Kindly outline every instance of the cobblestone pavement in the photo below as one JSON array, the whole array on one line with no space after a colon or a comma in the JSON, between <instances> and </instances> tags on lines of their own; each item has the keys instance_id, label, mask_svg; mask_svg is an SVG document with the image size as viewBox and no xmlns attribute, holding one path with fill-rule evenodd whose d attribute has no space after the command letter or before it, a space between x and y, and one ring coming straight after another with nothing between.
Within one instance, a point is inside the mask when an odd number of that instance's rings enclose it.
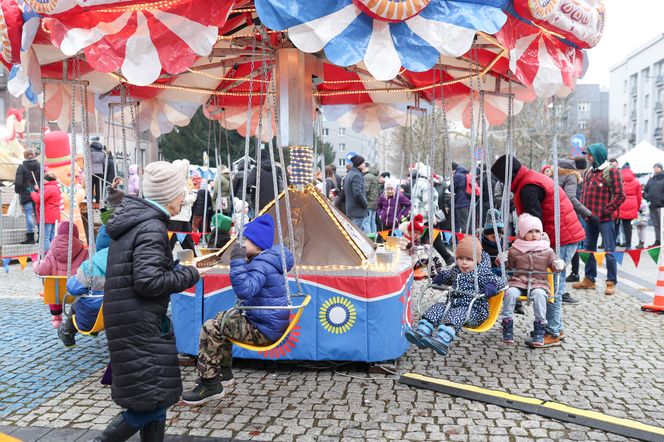
<instances>
[{"instance_id":1,"label":"cobblestone pavement","mask_svg":"<svg viewBox=\"0 0 664 442\"><path fill-rule=\"evenodd\" d=\"M366 365L273 364L239 361L235 368L237 381L222 400L200 407L174 406L169 413L168 434L261 440L470 440L474 441L567 440L628 440L609 433L398 384L393 374L367 374ZM481 335L463 333L446 360L429 351L411 348L393 369L400 373L411 371L464 383L558 402L664 427L664 385L660 382L664 366L664 317L640 312L640 301L623 293L607 298L598 291L572 293L583 302L575 306L565 306L566 338L563 347L533 351L522 345L532 325L532 313L516 319L515 330L518 346L501 344L499 326ZM38 282L29 271L22 273L13 265L9 275L0 275L0 407L0 425L102 430L119 410L110 399L110 390L99 383L108 356L104 338L79 337L75 349L64 350L50 325L48 310L37 296ZM192 368L184 368L185 388L191 387L196 378Z\"/></svg>"}]
</instances>

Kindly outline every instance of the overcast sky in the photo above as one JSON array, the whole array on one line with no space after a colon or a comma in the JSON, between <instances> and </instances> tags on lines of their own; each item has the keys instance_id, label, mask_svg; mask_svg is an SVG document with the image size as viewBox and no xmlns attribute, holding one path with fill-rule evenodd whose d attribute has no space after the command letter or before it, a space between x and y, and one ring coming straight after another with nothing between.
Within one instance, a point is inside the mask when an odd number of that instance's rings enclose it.
<instances>
[{"instance_id":1,"label":"overcast sky","mask_svg":"<svg viewBox=\"0 0 664 442\"><path fill-rule=\"evenodd\" d=\"M605 0L607 15L607 20L603 38L597 46L588 51L589 57L589 68L584 78L579 81L582 83L598 83L605 87L609 87L609 68L622 60L629 54L650 41L658 35L664 33L664 0Z\"/></svg>"}]
</instances>

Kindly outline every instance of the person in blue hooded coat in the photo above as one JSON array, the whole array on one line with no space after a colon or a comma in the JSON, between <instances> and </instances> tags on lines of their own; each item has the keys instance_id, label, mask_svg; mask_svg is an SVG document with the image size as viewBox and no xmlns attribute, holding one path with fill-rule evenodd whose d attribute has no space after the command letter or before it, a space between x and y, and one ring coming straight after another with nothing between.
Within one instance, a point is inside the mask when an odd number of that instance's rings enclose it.
<instances>
[{"instance_id":1,"label":"person in blue hooded coat","mask_svg":"<svg viewBox=\"0 0 664 442\"><path fill-rule=\"evenodd\" d=\"M207 321L203 325L200 336L197 368L199 379L194 389L183 393L182 398L185 403L192 405L202 404L223 397L224 393L223 386L228 385L234 381L232 370L232 343L229 339L260 346L270 345L279 339L288 327L290 311L286 310L257 309L234 313L222 324L225 311L220 312L215 318ZM274 222L271 215L265 213L246 225L244 231L244 246L236 242L231 252L230 271L230 281L236 296L243 306L288 306L288 296L284 282L283 259L289 272L294 264L294 257L289 250L278 245L273 245L274 235Z\"/></svg>"},{"instance_id":2,"label":"person in blue hooded coat","mask_svg":"<svg viewBox=\"0 0 664 442\"><path fill-rule=\"evenodd\" d=\"M105 226L101 226L98 232L96 240L96 252L93 257L86 260L79 267L75 276L67 280L67 290L69 294L79 297L72 307L71 313L65 322L58 328L58 336L66 347L71 347L75 345L75 336L78 331L74 324L73 317L76 313L76 323L81 330L88 331L93 328L103 301L104 287L108 254L108 247L110 243L110 238L106 232Z\"/></svg>"}]
</instances>

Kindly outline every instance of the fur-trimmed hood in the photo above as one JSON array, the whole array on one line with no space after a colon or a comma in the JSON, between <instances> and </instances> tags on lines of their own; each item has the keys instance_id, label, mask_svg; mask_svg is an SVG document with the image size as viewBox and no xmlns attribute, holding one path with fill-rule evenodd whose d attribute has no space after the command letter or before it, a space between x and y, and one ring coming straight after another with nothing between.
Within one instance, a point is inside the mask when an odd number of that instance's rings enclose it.
<instances>
[{"instance_id":1,"label":"fur-trimmed hood","mask_svg":"<svg viewBox=\"0 0 664 442\"><path fill-rule=\"evenodd\" d=\"M558 163L559 168L558 173L559 177L571 175L576 177L577 183L581 183L583 181L582 176L576 168L576 163L572 160L560 160Z\"/></svg>"}]
</instances>

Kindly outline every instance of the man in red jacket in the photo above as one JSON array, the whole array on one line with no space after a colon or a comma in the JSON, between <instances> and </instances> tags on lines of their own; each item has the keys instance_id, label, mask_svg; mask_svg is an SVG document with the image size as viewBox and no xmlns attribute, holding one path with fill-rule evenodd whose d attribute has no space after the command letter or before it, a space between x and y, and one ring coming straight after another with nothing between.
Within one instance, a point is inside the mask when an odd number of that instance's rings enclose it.
<instances>
[{"instance_id":1,"label":"man in red jacket","mask_svg":"<svg viewBox=\"0 0 664 442\"><path fill-rule=\"evenodd\" d=\"M556 233L555 229L556 223L554 212L554 183L552 179L543 174L525 167L515 157L510 157L512 162L512 181L511 190L513 194L513 202L518 215L528 213L542 220L544 230L550 238L552 245L555 244ZM559 257L568 265L577 248L579 242L584 239L585 234L571 203L563 190L559 188L560 212L559 226L560 236L560 250ZM560 345L561 341L564 337L562 318L562 296L565 290L565 275L564 271L556 277L555 302L547 304L547 317L546 334L544 340L544 347ZM503 154L492 166L491 171L499 181L505 183L506 168L508 157Z\"/></svg>"}]
</instances>

